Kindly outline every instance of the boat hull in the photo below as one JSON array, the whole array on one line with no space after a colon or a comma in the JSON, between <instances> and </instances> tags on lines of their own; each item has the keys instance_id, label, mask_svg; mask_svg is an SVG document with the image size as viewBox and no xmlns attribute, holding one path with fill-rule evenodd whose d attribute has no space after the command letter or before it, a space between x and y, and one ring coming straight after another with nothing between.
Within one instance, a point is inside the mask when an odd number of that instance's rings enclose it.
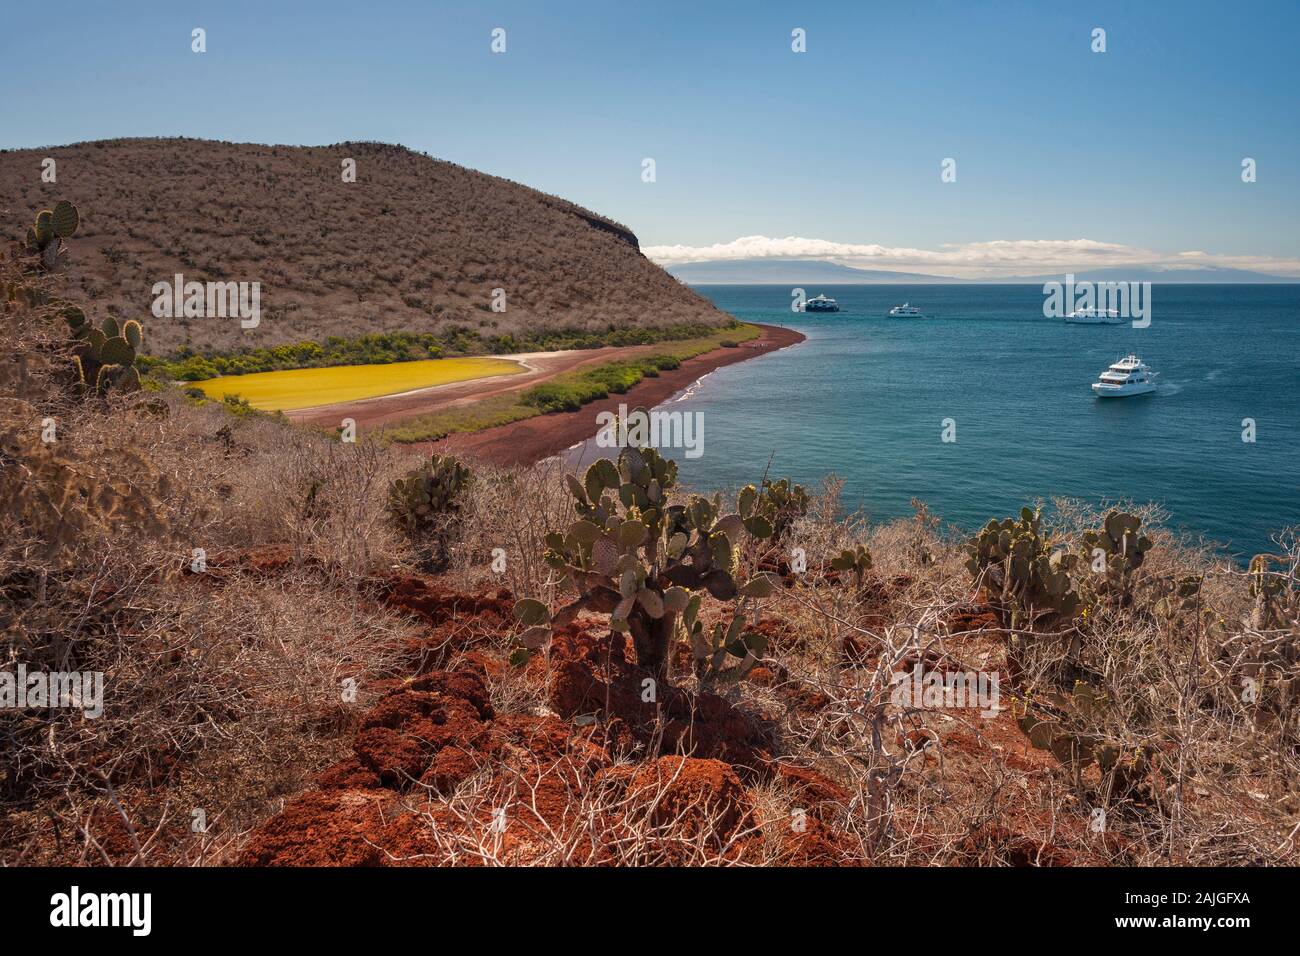
<instances>
[{"instance_id":1,"label":"boat hull","mask_svg":"<svg viewBox=\"0 0 1300 956\"><path fill-rule=\"evenodd\" d=\"M1067 323L1074 324L1118 325L1124 324L1126 320L1120 317L1076 317L1068 316L1063 320Z\"/></svg>"},{"instance_id":2,"label":"boat hull","mask_svg":"<svg viewBox=\"0 0 1300 956\"><path fill-rule=\"evenodd\" d=\"M1157 387L1155 383L1143 383L1123 385L1107 385L1100 383L1093 383L1092 388L1097 397L1104 398L1120 398L1153 393Z\"/></svg>"}]
</instances>

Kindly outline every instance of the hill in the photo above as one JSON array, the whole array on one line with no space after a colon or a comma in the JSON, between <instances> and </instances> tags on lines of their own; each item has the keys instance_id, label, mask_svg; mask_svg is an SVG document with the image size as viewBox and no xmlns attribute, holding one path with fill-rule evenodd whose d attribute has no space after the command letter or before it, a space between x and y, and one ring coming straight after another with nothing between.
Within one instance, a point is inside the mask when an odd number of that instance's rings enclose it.
<instances>
[{"instance_id":1,"label":"hill","mask_svg":"<svg viewBox=\"0 0 1300 956\"><path fill-rule=\"evenodd\" d=\"M74 247L79 268L59 279L62 295L94 303L102 314L149 320L148 352L165 357L187 347L209 353L390 331L445 333L461 326L489 335L556 330L606 331L615 328L727 323L728 317L641 255L636 236L626 227L559 198L394 145L351 143L317 147L274 146L189 139L118 139L0 153L0 215L5 236L22 236L35 211L65 197L81 207L83 219ZM155 282L171 282L176 273L201 282L260 282L261 322L245 330L235 318L158 319L150 315ZM56 159L57 183L41 182L42 159ZM356 182L343 182L343 159L356 160ZM505 289L505 312L493 312L493 289Z\"/></svg>"}]
</instances>

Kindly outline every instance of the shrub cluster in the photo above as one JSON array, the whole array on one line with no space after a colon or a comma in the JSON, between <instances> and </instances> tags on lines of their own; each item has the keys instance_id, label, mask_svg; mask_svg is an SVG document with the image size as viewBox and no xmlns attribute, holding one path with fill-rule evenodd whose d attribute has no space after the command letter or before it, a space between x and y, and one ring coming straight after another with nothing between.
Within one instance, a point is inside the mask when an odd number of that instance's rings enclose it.
<instances>
[{"instance_id":1,"label":"shrub cluster","mask_svg":"<svg viewBox=\"0 0 1300 956\"><path fill-rule=\"evenodd\" d=\"M520 397L520 402L546 413L577 410L583 405L616 394L624 394L646 377L657 377L660 371L679 368L681 363L674 355L657 355L640 360L613 362L579 373L567 381L546 383L527 390Z\"/></svg>"}]
</instances>

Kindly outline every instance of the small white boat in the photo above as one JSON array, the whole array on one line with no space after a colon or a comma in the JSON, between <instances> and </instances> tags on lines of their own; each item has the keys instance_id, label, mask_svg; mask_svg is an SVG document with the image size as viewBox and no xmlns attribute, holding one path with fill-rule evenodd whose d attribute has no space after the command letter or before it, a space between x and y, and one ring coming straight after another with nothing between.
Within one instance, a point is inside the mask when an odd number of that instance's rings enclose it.
<instances>
[{"instance_id":1,"label":"small white boat","mask_svg":"<svg viewBox=\"0 0 1300 956\"><path fill-rule=\"evenodd\" d=\"M1104 309L1090 308L1077 310L1068 314L1065 318L1066 323L1087 324L1122 324L1125 320L1116 309Z\"/></svg>"},{"instance_id":2,"label":"small white boat","mask_svg":"<svg viewBox=\"0 0 1300 956\"><path fill-rule=\"evenodd\" d=\"M1124 397L1154 392L1158 386L1154 379L1156 374L1136 355L1130 354L1112 365L1100 375L1099 380L1091 385L1093 390L1098 397Z\"/></svg>"},{"instance_id":3,"label":"small white boat","mask_svg":"<svg viewBox=\"0 0 1300 956\"><path fill-rule=\"evenodd\" d=\"M895 317L925 317L919 308L911 306L909 302L894 307L889 310L888 315Z\"/></svg>"},{"instance_id":4,"label":"small white boat","mask_svg":"<svg viewBox=\"0 0 1300 956\"><path fill-rule=\"evenodd\" d=\"M822 294L806 301L804 307L804 312L837 312L841 310L836 300Z\"/></svg>"}]
</instances>

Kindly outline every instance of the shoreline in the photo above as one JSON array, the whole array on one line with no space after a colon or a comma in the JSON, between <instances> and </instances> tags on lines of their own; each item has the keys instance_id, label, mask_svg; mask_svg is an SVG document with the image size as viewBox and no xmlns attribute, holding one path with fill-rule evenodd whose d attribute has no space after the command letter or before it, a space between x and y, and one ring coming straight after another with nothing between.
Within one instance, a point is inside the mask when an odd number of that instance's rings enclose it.
<instances>
[{"instance_id":1,"label":"shoreline","mask_svg":"<svg viewBox=\"0 0 1300 956\"><path fill-rule=\"evenodd\" d=\"M587 404L575 411L549 413L475 432L457 433L436 441L413 443L402 446L413 451L449 453L498 465L529 465L560 454L594 436L598 430L595 416L604 411L617 412L619 404L652 408L662 404L719 368L798 344L807 339L803 334L787 328L759 323L750 323L764 331L758 339L732 348L720 348L684 361L678 369L663 371L656 377L644 379L625 393L612 395Z\"/></svg>"}]
</instances>

